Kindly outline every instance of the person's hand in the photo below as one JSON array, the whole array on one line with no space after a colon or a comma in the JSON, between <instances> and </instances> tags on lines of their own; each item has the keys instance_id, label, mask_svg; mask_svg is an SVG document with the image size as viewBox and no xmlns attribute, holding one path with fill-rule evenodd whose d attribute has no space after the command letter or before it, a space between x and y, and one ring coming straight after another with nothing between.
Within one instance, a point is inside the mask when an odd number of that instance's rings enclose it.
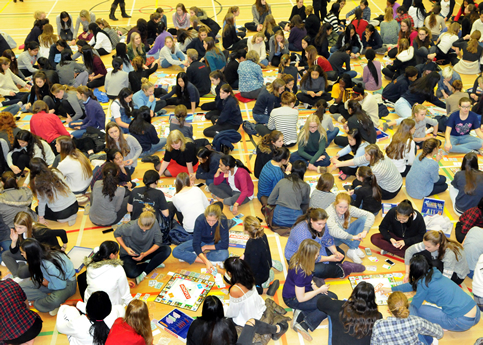
<instances>
[{"instance_id":1,"label":"person's hand","mask_svg":"<svg viewBox=\"0 0 483 345\"><path fill-rule=\"evenodd\" d=\"M478 96L475 94L471 94L470 96L473 100L477 101L478 100Z\"/></svg>"},{"instance_id":2,"label":"person's hand","mask_svg":"<svg viewBox=\"0 0 483 345\"><path fill-rule=\"evenodd\" d=\"M204 265L206 265L206 269L209 274L212 274L212 272L214 268L213 264L208 260L206 264Z\"/></svg>"},{"instance_id":3,"label":"person's hand","mask_svg":"<svg viewBox=\"0 0 483 345\"><path fill-rule=\"evenodd\" d=\"M285 170L286 173L290 173L292 169L292 164L289 162L287 165L287 166Z\"/></svg>"},{"instance_id":4,"label":"person's hand","mask_svg":"<svg viewBox=\"0 0 483 345\"><path fill-rule=\"evenodd\" d=\"M315 97L315 92L311 91L307 91L307 94L312 97Z\"/></svg>"},{"instance_id":5,"label":"person's hand","mask_svg":"<svg viewBox=\"0 0 483 345\"><path fill-rule=\"evenodd\" d=\"M388 295L392 293L392 289L390 288L384 287L380 289L379 292L381 292L383 294Z\"/></svg>"},{"instance_id":6,"label":"person's hand","mask_svg":"<svg viewBox=\"0 0 483 345\"><path fill-rule=\"evenodd\" d=\"M30 109L31 105L31 103L27 103L26 105L25 103L25 109L28 109L26 110Z\"/></svg>"},{"instance_id":7,"label":"person's hand","mask_svg":"<svg viewBox=\"0 0 483 345\"><path fill-rule=\"evenodd\" d=\"M76 307L77 303L77 301L73 300L68 300L70 301L66 301L61 305L65 305L69 306Z\"/></svg>"},{"instance_id":8,"label":"person's hand","mask_svg":"<svg viewBox=\"0 0 483 345\"><path fill-rule=\"evenodd\" d=\"M73 127L74 129L79 130L81 129L81 126L77 126Z\"/></svg>"},{"instance_id":9,"label":"person's hand","mask_svg":"<svg viewBox=\"0 0 483 345\"><path fill-rule=\"evenodd\" d=\"M49 110L50 115L51 114L54 114L55 113L55 109L53 109Z\"/></svg>"},{"instance_id":10,"label":"person's hand","mask_svg":"<svg viewBox=\"0 0 483 345\"><path fill-rule=\"evenodd\" d=\"M284 49L284 45L281 41L279 44L279 47L283 50Z\"/></svg>"},{"instance_id":11,"label":"person's hand","mask_svg":"<svg viewBox=\"0 0 483 345\"><path fill-rule=\"evenodd\" d=\"M65 243L64 243L61 248L61 251L65 252L66 248L67 248L67 244Z\"/></svg>"},{"instance_id":12,"label":"person's hand","mask_svg":"<svg viewBox=\"0 0 483 345\"><path fill-rule=\"evenodd\" d=\"M145 257L145 253L143 252L138 256L134 256L132 259L136 261L143 261L141 260Z\"/></svg>"},{"instance_id":13,"label":"person's hand","mask_svg":"<svg viewBox=\"0 0 483 345\"><path fill-rule=\"evenodd\" d=\"M132 190L132 186L133 186L132 182L127 182L125 183L125 187L126 187L130 190Z\"/></svg>"},{"instance_id":14,"label":"person's hand","mask_svg":"<svg viewBox=\"0 0 483 345\"><path fill-rule=\"evenodd\" d=\"M9 93L10 96L14 97L16 94L15 92L11 91Z\"/></svg>"},{"instance_id":15,"label":"person's hand","mask_svg":"<svg viewBox=\"0 0 483 345\"><path fill-rule=\"evenodd\" d=\"M323 91L320 91L316 93L315 96L320 97L323 93Z\"/></svg>"},{"instance_id":16,"label":"person's hand","mask_svg":"<svg viewBox=\"0 0 483 345\"><path fill-rule=\"evenodd\" d=\"M134 281L128 281L128 284L130 288L132 288L136 287L136 285Z\"/></svg>"},{"instance_id":17,"label":"person's hand","mask_svg":"<svg viewBox=\"0 0 483 345\"><path fill-rule=\"evenodd\" d=\"M351 196L354 194L354 190L351 189L346 192Z\"/></svg>"},{"instance_id":18,"label":"person's hand","mask_svg":"<svg viewBox=\"0 0 483 345\"><path fill-rule=\"evenodd\" d=\"M336 257L336 261L340 261L344 259L344 255L338 251L337 251L332 255Z\"/></svg>"},{"instance_id":19,"label":"person's hand","mask_svg":"<svg viewBox=\"0 0 483 345\"><path fill-rule=\"evenodd\" d=\"M126 250L126 251L128 254L128 255L132 256L136 256L138 255L135 251L128 247Z\"/></svg>"},{"instance_id":20,"label":"person's hand","mask_svg":"<svg viewBox=\"0 0 483 345\"><path fill-rule=\"evenodd\" d=\"M317 169L317 167L311 163L309 163L308 168L308 170L316 171Z\"/></svg>"},{"instance_id":21,"label":"person's hand","mask_svg":"<svg viewBox=\"0 0 483 345\"><path fill-rule=\"evenodd\" d=\"M437 157L435 157L437 161L440 161L442 159L443 155L443 151L441 149L436 156Z\"/></svg>"},{"instance_id":22,"label":"person's hand","mask_svg":"<svg viewBox=\"0 0 483 345\"><path fill-rule=\"evenodd\" d=\"M68 114L67 113L66 123L68 124L73 121L71 116Z\"/></svg>"},{"instance_id":23,"label":"person's hand","mask_svg":"<svg viewBox=\"0 0 483 345\"><path fill-rule=\"evenodd\" d=\"M326 261L331 262L337 262L341 260L337 258L339 257L335 254L331 254L333 255L328 256L328 260Z\"/></svg>"},{"instance_id":24,"label":"person's hand","mask_svg":"<svg viewBox=\"0 0 483 345\"><path fill-rule=\"evenodd\" d=\"M406 273L406 275L404 275L403 279L403 283L408 283L409 281L409 277Z\"/></svg>"},{"instance_id":25,"label":"person's hand","mask_svg":"<svg viewBox=\"0 0 483 345\"><path fill-rule=\"evenodd\" d=\"M263 29L263 25L261 24L260 23L257 27L257 32L261 31Z\"/></svg>"},{"instance_id":26,"label":"person's hand","mask_svg":"<svg viewBox=\"0 0 483 345\"><path fill-rule=\"evenodd\" d=\"M18 234L15 229L10 229L10 240L11 238L12 242L15 242L15 244L18 240Z\"/></svg>"},{"instance_id":27,"label":"person's hand","mask_svg":"<svg viewBox=\"0 0 483 345\"><path fill-rule=\"evenodd\" d=\"M436 53L431 53L433 54L428 54L427 57L429 60L433 60L436 56Z\"/></svg>"},{"instance_id":28,"label":"person's hand","mask_svg":"<svg viewBox=\"0 0 483 345\"><path fill-rule=\"evenodd\" d=\"M317 162L324 160L326 157L325 155L321 155L317 160Z\"/></svg>"},{"instance_id":29,"label":"person's hand","mask_svg":"<svg viewBox=\"0 0 483 345\"><path fill-rule=\"evenodd\" d=\"M365 230L359 234L359 236L362 240L363 239L367 236L367 231Z\"/></svg>"},{"instance_id":30,"label":"person's hand","mask_svg":"<svg viewBox=\"0 0 483 345\"><path fill-rule=\"evenodd\" d=\"M404 240L397 240L399 241L394 241L393 245L395 245L393 246L399 249L403 248L405 245L405 244Z\"/></svg>"},{"instance_id":31,"label":"person's hand","mask_svg":"<svg viewBox=\"0 0 483 345\"><path fill-rule=\"evenodd\" d=\"M89 75L88 78L89 81L92 81L93 79L93 75Z\"/></svg>"},{"instance_id":32,"label":"person's hand","mask_svg":"<svg viewBox=\"0 0 483 345\"><path fill-rule=\"evenodd\" d=\"M352 236L352 240L356 241L360 241L362 240L360 235L362 234L360 234Z\"/></svg>"},{"instance_id":33,"label":"person's hand","mask_svg":"<svg viewBox=\"0 0 483 345\"><path fill-rule=\"evenodd\" d=\"M153 95L152 94L149 98L149 102L154 102L155 100L155 96Z\"/></svg>"},{"instance_id":34,"label":"person's hand","mask_svg":"<svg viewBox=\"0 0 483 345\"><path fill-rule=\"evenodd\" d=\"M17 167L18 166L13 165L11 167L12 172L17 175L21 173L23 171L21 170Z\"/></svg>"},{"instance_id":35,"label":"person's hand","mask_svg":"<svg viewBox=\"0 0 483 345\"><path fill-rule=\"evenodd\" d=\"M38 222L42 224L47 225L49 224L47 220L43 217L41 217L39 216Z\"/></svg>"},{"instance_id":36,"label":"person's hand","mask_svg":"<svg viewBox=\"0 0 483 345\"><path fill-rule=\"evenodd\" d=\"M189 175L190 183L191 186L195 184L194 183L196 179L196 173L192 173Z\"/></svg>"},{"instance_id":37,"label":"person's hand","mask_svg":"<svg viewBox=\"0 0 483 345\"><path fill-rule=\"evenodd\" d=\"M327 295L329 289L329 285L325 284L326 285L322 285L319 289L318 287L315 291L317 291L318 294L325 294Z\"/></svg>"},{"instance_id":38,"label":"person's hand","mask_svg":"<svg viewBox=\"0 0 483 345\"><path fill-rule=\"evenodd\" d=\"M446 142L444 146L444 148L446 152L450 152L452 148L452 146L450 142Z\"/></svg>"},{"instance_id":39,"label":"person's hand","mask_svg":"<svg viewBox=\"0 0 483 345\"><path fill-rule=\"evenodd\" d=\"M130 159L123 161L124 165L124 166L128 166L133 164L133 160L131 159Z\"/></svg>"}]
</instances>

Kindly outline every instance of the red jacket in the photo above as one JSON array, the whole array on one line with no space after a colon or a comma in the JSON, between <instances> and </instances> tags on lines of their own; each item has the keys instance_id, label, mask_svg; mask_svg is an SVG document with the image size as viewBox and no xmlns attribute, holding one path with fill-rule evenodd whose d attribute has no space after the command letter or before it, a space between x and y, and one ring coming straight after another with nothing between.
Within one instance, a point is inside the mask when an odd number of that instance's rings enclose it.
<instances>
[{"instance_id":1,"label":"red jacket","mask_svg":"<svg viewBox=\"0 0 483 345\"><path fill-rule=\"evenodd\" d=\"M314 62L320 66L322 70L326 72L333 71L333 68L329 61L324 57L322 56L318 56Z\"/></svg>"},{"instance_id":2,"label":"red jacket","mask_svg":"<svg viewBox=\"0 0 483 345\"><path fill-rule=\"evenodd\" d=\"M237 168L234 178L235 182L235 186L241 193L237 201L240 206L246 198L253 196L254 192L254 186L249 173L245 169L241 168ZM218 185L225 181L228 185L228 179L223 176L223 174L218 175L220 176L214 178L214 185Z\"/></svg>"},{"instance_id":3,"label":"red jacket","mask_svg":"<svg viewBox=\"0 0 483 345\"><path fill-rule=\"evenodd\" d=\"M60 136L70 136L69 132L65 128L58 116L53 114L47 113L43 111L36 114L32 115L30 122L30 130L33 134L38 136L50 143Z\"/></svg>"},{"instance_id":4,"label":"red jacket","mask_svg":"<svg viewBox=\"0 0 483 345\"><path fill-rule=\"evenodd\" d=\"M123 318L118 318L114 323L110 331L107 339L105 345L145 345L145 341L143 337L135 332L133 328L124 321Z\"/></svg>"}]
</instances>

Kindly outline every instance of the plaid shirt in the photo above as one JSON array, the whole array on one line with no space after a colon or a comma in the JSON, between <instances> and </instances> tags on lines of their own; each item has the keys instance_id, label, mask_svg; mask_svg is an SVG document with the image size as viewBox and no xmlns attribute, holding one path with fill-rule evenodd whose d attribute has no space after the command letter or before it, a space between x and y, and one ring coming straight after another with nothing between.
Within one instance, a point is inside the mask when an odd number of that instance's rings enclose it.
<instances>
[{"instance_id":1,"label":"plaid shirt","mask_svg":"<svg viewBox=\"0 0 483 345\"><path fill-rule=\"evenodd\" d=\"M371 341L371 345L409 345L423 345L423 343L419 341L418 336L419 334L428 335L439 339L443 337L444 334L441 326L430 322L420 317L410 315L408 318L404 319L392 317L376 321L373 328Z\"/></svg>"},{"instance_id":2,"label":"plaid shirt","mask_svg":"<svg viewBox=\"0 0 483 345\"><path fill-rule=\"evenodd\" d=\"M39 316L38 314L28 309L27 308L24 302L27 298L24 292L18 284L11 279L0 281L0 345L4 344L3 340L12 340L19 337L29 330Z\"/></svg>"},{"instance_id":3,"label":"plaid shirt","mask_svg":"<svg viewBox=\"0 0 483 345\"><path fill-rule=\"evenodd\" d=\"M473 207L464 212L460 217L459 221L462 223L462 233L465 234L473 227L477 226L478 227L483 227L483 215L481 210L477 207Z\"/></svg>"},{"instance_id":4,"label":"plaid shirt","mask_svg":"<svg viewBox=\"0 0 483 345\"><path fill-rule=\"evenodd\" d=\"M410 15L406 13L406 14L401 15L397 14L399 15L394 19L400 24L401 24L402 20L407 19L409 19L411 23L411 25L414 29L414 23L413 19Z\"/></svg>"}]
</instances>

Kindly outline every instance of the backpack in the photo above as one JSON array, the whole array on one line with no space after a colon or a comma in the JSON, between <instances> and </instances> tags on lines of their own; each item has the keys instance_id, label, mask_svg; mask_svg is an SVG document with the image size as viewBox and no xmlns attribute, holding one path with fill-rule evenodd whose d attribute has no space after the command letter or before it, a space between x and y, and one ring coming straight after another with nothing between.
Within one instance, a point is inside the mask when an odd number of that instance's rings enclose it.
<instances>
[{"instance_id":1,"label":"backpack","mask_svg":"<svg viewBox=\"0 0 483 345\"><path fill-rule=\"evenodd\" d=\"M258 133L256 129L256 125L246 120L244 121L242 126L244 131L249 135L253 135L258 136Z\"/></svg>"},{"instance_id":2,"label":"backpack","mask_svg":"<svg viewBox=\"0 0 483 345\"><path fill-rule=\"evenodd\" d=\"M389 113L389 112L386 105L382 103L378 103L379 113L379 118L382 118L390 114Z\"/></svg>"},{"instance_id":3,"label":"backpack","mask_svg":"<svg viewBox=\"0 0 483 345\"><path fill-rule=\"evenodd\" d=\"M94 89L94 94L97 99L99 103L108 103L109 101L109 99L106 93L99 90L100 89L96 89L98 88Z\"/></svg>"}]
</instances>

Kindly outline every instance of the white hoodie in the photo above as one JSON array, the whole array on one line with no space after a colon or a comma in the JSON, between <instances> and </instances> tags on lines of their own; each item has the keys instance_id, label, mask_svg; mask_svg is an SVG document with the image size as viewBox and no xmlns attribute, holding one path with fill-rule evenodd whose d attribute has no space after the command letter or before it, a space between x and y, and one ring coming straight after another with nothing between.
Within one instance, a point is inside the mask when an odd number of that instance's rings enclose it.
<instances>
[{"instance_id":1,"label":"white hoodie","mask_svg":"<svg viewBox=\"0 0 483 345\"><path fill-rule=\"evenodd\" d=\"M481 254L474 270L473 282L472 286L474 295L478 296L479 297L483 297L483 254Z\"/></svg>"},{"instance_id":2,"label":"white hoodie","mask_svg":"<svg viewBox=\"0 0 483 345\"><path fill-rule=\"evenodd\" d=\"M86 263L87 269L87 288L85 292L84 301L87 302L91 294L97 291L104 291L109 295L112 305L122 305L127 306L133 298L130 292L130 289L125 272L122 266L122 262L120 259L110 260L106 260L90 263L92 259L87 259Z\"/></svg>"}]
</instances>

